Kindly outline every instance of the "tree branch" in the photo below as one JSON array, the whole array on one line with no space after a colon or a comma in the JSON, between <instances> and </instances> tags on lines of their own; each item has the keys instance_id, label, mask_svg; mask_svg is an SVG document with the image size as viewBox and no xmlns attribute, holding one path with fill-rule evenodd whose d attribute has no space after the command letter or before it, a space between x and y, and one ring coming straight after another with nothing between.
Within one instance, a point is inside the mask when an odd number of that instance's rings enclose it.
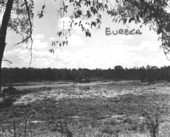
<instances>
[{"instance_id":1,"label":"tree branch","mask_svg":"<svg viewBox=\"0 0 170 137\"><path fill-rule=\"evenodd\" d=\"M23 40L19 42L15 44L13 45L15 46L21 44L28 41L31 37L32 36L28 36L28 37L21 39ZM21 36L23 37L22 34Z\"/></svg>"},{"instance_id":2,"label":"tree branch","mask_svg":"<svg viewBox=\"0 0 170 137\"><path fill-rule=\"evenodd\" d=\"M9 62L7 63L11 64L13 63L9 60L3 57L2 61Z\"/></svg>"},{"instance_id":3,"label":"tree branch","mask_svg":"<svg viewBox=\"0 0 170 137\"><path fill-rule=\"evenodd\" d=\"M29 67L31 66L32 58L32 52L33 42L32 33L33 27L31 19L30 10L30 8L29 8L27 0L24 0L27 12L29 22L30 26L30 30L29 28L30 33L28 37L22 41L24 42L29 39L30 39L31 43L30 50L29 48L31 56L30 60Z\"/></svg>"}]
</instances>

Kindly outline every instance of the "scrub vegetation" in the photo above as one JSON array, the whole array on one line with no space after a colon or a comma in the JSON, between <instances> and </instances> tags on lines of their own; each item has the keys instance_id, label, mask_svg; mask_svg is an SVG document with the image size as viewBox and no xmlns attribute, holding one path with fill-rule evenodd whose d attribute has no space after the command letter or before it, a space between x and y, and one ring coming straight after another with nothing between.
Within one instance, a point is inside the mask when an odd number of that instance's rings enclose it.
<instances>
[{"instance_id":1,"label":"scrub vegetation","mask_svg":"<svg viewBox=\"0 0 170 137\"><path fill-rule=\"evenodd\" d=\"M65 84L65 86L39 89L33 87L30 91L26 90L15 91L19 93L17 96L13 95L13 96L6 94L6 97L10 96L11 98L15 98L10 105L4 106L0 111L0 119L1 123L0 128L0 135L3 137L41 137L54 136L59 137L63 136L72 137L103 137L101 136L116 137L163 137L170 136L169 114L169 83L163 83L159 82L154 84L142 83L135 81L105 81L107 82L99 81L101 82L83 83L74 83L73 85Z\"/></svg>"}]
</instances>

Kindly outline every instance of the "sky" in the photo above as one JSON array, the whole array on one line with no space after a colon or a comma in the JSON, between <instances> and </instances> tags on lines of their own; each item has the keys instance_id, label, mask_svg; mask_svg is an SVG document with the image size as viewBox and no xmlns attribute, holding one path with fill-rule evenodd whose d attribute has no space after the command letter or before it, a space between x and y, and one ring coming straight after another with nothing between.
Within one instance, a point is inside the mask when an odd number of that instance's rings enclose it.
<instances>
[{"instance_id":1,"label":"sky","mask_svg":"<svg viewBox=\"0 0 170 137\"><path fill-rule=\"evenodd\" d=\"M113 68L117 65L120 65L126 68L146 66L148 65L160 67L165 66L169 66L170 64L163 52L163 51L160 47L161 43L158 39L158 35L154 31L150 31L148 26L144 26L140 28L140 24L136 25L132 23L130 24L122 25L121 23L117 24L112 22L112 18L105 14L103 14L102 24L100 29L91 29L92 37L85 37L85 34L78 27L74 27L73 29L67 46L57 48L54 54L49 52L49 50L51 47L51 41L56 39L58 30L62 29L63 22L67 23L70 18L66 17L59 18L56 7L57 3L51 1L47 1L46 5L45 16L41 19L35 16L34 23L33 40L34 40L32 53L33 52L31 67L40 68L85 68L94 69L99 68L104 69ZM13 32L8 32L7 39L7 45L5 51L4 57L12 62L12 65L7 62L3 62L3 67L29 67L30 57L30 53L24 44L20 45L14 46L14 44L20 41L20 36L18 36ZM105 32L107 27L111 30L128 29L130 30L135 29L135 30L140 29L143 35L115 35L117 36L111 35L107 36ZM43 3L43 1L35 1L35 14L40 10Z\"/></svg>"}]
</instances>

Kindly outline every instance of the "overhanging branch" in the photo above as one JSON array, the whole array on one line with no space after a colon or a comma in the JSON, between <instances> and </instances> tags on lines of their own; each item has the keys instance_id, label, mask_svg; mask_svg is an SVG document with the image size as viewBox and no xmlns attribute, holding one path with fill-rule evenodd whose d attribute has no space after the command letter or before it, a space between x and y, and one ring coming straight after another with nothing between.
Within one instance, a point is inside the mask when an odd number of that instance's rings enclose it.
<instances>
[{"instance_id":1,"label":"overhanging branch","mask_svg":"<svg viewBox=\"0 0 170 137\"><path fill-rule=\"evenodd\" d=\"M27 13L30 26L29 31L30 34L29 35L25 40L24 38L23 42L24 42L29 39L30 39L31 43L30 50L29 48L31 55L31 57L29 65L30 67L32 60L32 52L33 42L32 33L33 27L31 19L30 10L30 8L29 8L27 0L24 0L26 8Z\"/></svg>"},{"instance_id":2,"label":"overhanging branch","mask_svg":"<svg viewBox=\"0 0 170 137\"><path fill-rule=\"evenodd\" d=\"M13 63L9 60L3 57L2 61L9 62L7 63L11 64Z\"/></svg>"}]
</instances>

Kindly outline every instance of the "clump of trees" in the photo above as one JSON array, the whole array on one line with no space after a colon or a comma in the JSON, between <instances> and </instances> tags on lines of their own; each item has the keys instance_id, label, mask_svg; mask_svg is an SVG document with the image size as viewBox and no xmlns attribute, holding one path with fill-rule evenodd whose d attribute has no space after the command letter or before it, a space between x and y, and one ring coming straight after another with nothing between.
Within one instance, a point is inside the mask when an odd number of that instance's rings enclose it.
<instances>
[{"instance_id":1,"label":"clump of trees","mask_svg":"<svg viewBox=\"0 0 170 137\"><path fill-rule=\"evenodd\" d=\"M78 80L86 79L89 82L95 80L139 80L142 82L151 82L163 80L166 81L170 81L170 67L163 67L159 68L154 66L141 67L137 68L130 68L128 69L121 66L116 66L112 69L96 69L92 70L88 69L55 69L49 68L45 69L29 68L3 68L2 73L3 71L2 80L3 84L10 84L18 82L40 81L54 81L65 80L74 81L78 82Z\"/></svg>"},{"instance_id":2,"label":"clump of trees","mask_svg":"<svg viewBox=\"0 0 170 137\"><path fill-rule=\"evenodd\" d=\"M14 104L12 103L15 102L18 97L19 99L19 95L20 96L18 91L16 91L18 90L11 86L7 87L9 88L4 88L1 94L1 96L5 97L1 99L3 100L0 102L0 107L3 108L10 107Z\"/></svg>"}]
</instances>

